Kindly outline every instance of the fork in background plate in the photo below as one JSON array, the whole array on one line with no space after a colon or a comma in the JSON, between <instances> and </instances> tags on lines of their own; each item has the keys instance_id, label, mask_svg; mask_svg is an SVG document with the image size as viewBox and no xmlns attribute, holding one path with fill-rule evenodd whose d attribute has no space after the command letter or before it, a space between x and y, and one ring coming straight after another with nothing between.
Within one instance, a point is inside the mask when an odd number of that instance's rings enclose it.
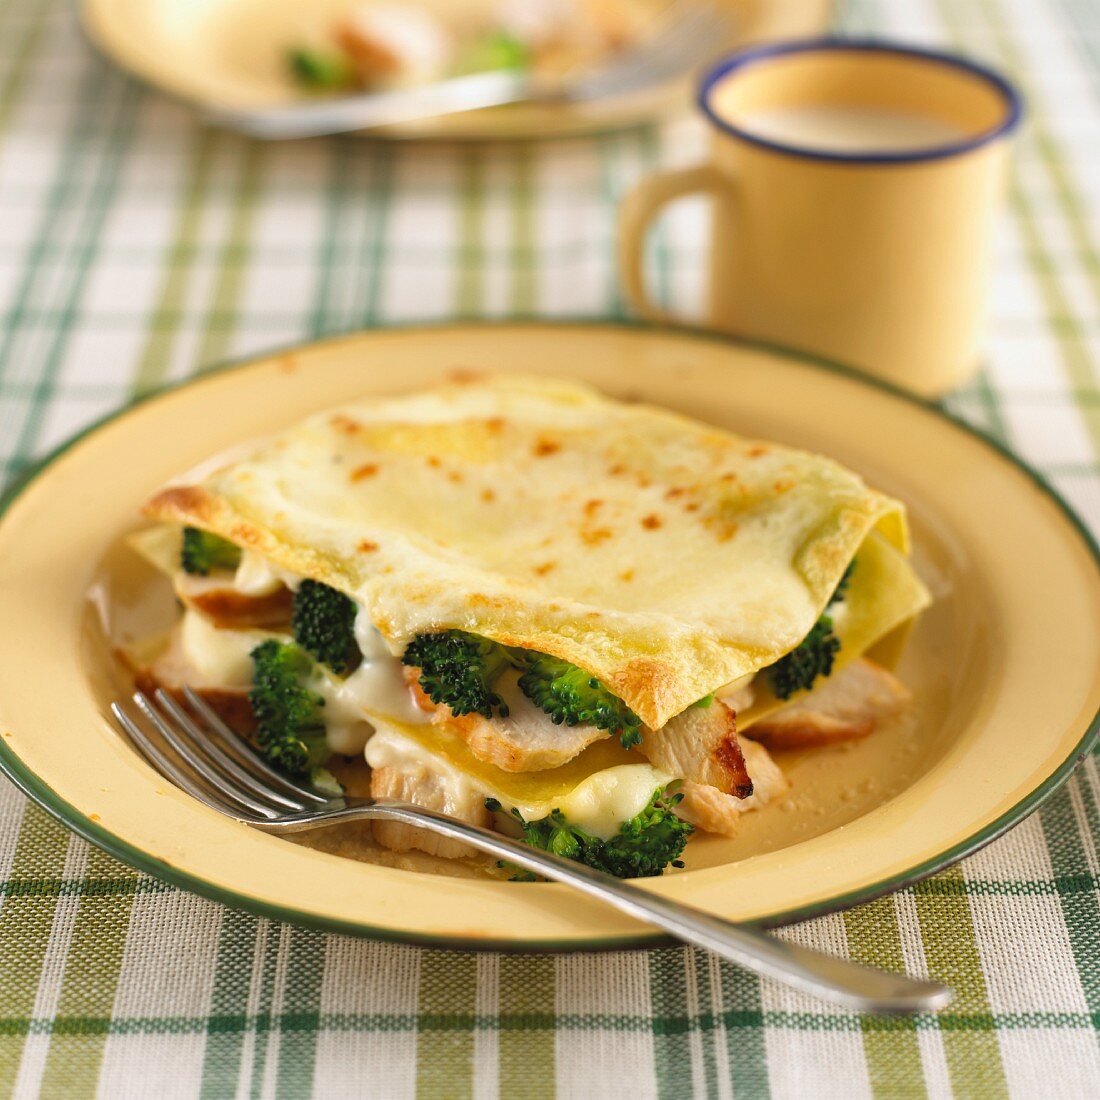
<instances>
[{"instance_id":1,"label":"fork in background plate","mask_svg":"<svg viewBox=\"0 0 1100 1100\"><path fill-rule=\"evenodd\" d=\"M484 72L405 89L251 109L217 109L206 112L210 121L254 137L273 140L319 136L416 121L493 106L520 103L576 104L636 92L673 79L706 58L716 45L725 43L731 15L696 0L676 0L662 22L640 46L591 71L551 80L528 73L505 70Z\"/></svg>"},{"instance_id":2,"label":"fork in background plate","mask_svg":"<svg viewBox=\"0 0 1100 1100\"><path fill-rule=\"evenodd\" d=\"M739 965L819 997L869 1012L905 1012L935 1010L950 1002L952 992L940 983L877 971L774 938L757 929L725 921L589 867L527 846L522 842L426 808L403 802L332 796L281 774L249 748L193 690L184 688L186 707L159 688L152 698L139 692L131 696L138 718L120 701L110 705L114 719L139 752L157 771L206 806L242 824L276 835L371 819L392 820L438 833L603 901L682 940L715 953Z\"/></svg>"}]
</instances>

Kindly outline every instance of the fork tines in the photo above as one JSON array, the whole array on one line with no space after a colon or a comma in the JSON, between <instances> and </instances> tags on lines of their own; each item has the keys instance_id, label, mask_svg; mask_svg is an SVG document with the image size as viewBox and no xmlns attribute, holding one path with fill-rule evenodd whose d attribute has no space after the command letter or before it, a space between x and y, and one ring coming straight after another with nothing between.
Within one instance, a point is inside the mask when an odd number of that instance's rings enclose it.
<instances>
[{"instance_id":1,"label":"fork tines","mask_svg":"<svg viewBox=\"0 0 1100 1100\"><path fill-rule=\"evenodd\" d=\"M164 777L211 808L242 820L263 821L328 805L332 801L323 794L276 771L225 724L212 708L191 688L182 689L187 708L159 687L151 697L138 690L131 698L140 719L120 703L112 703L110 709L118 725L144 758Z\"/></svg>"}]
</instances>

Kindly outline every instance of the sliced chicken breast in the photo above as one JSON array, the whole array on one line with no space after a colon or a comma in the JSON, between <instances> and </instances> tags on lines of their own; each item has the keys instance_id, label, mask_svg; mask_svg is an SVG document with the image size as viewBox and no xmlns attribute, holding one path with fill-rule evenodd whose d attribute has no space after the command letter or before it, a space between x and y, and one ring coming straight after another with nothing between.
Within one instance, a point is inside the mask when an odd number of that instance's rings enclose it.
<instances>
[{"instance_id":1,"label":"sliced chicken breast","mask_svg":"<svg viewBox=\"0 0 1100 1100\"><path fill-rule=\"evenodd\" d=\"M741 746L748 773L751 777L753 792L750 796L741 798L705 784L688 781L680 787L684 797L677 810L679 816L706 831L728 836L736 835L741 815L747 811L761 807L785 792L790 785L763 745L746 740Z\"/></svg>"},{"instance_id":2,"label":"sliced chicken breast","mask_svg":"<svg viewBox=\"0 0 1100 1100\"><path fill-rule=\"evenodd\" d=\"M666 773L680 777L689 782L704 785L740 799L748 798L753 792L753 782L747 769L736 727L736 715L733 710L716 698L708 707L689 707L658 731L645 732L641 750L651 763Z\"/></svg>"},{"instance_id":3,"label":"sliced chicken breast","mask_svg":"<svg viewBox=\"0 0 1100 1100\"><path fill-rule=\"evenodd\" d=\"M410 761L371 769L371 795L375 798L397 799L446 813L475 825L490 827L490 819L483 794L467 786L456 783L448 776L431 771L422 764ZM476 850L462 843L402 823L377 820L371 823L374 837L379 844L395 851L419 850L442 858L465 858L479 854Z\"/></svg>"},{"instance_id":4,"label":"sliced chicken breast","mask_svg":"<svg viewBox=\"0 0 1100 1100\"><path fill-rule=\"evenodd\" d=\"M892 673L866 658L858 658L829 677L815 690L751 726L745 736L764 742L773 750L820 746L865 737L874 731L878 723L901 712L911 701L911 693Z\"/></svg>"},{"instance_id":5,"label":"sliced chicken breast","mask_svg":"<svg viewBox=\"0 0 1100 1100\"><path fill-rule=\"evenodd\" d=\"M552 769L569 761L594 742L607 739L611 734L592 725L556 725L548 715L530 701L518 687L518 672L505 672L494 686L510 708L508 716L488 719L479 714L455 716L447 706L433 704L419 687L417 669L406 669L406 675L420 706L432 715L432 723L443 725L459 734L477 758L505 771L517 773Z\"/></svg>"},{"instance_id":6,"label":"sliced chicken breast","mask_svg":"<svg viewBox=\"0 0 1100 1100\"><path fill-rule=\"evenodd\" d=\"M193 575L178 572L173 579L176 594L184 605L201 613L220 628L272 628L287 625L291 620L293 593L282 584L270 592L254 595L241 592L226 577Z\"/></svg>"}]
</instances>

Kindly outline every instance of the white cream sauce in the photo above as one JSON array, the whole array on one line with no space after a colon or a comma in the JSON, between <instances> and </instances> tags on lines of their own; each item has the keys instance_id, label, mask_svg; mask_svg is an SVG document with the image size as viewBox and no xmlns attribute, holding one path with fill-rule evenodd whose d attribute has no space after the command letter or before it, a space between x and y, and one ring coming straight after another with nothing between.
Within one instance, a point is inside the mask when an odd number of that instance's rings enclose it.
<instances>
[{"instance_id":1,"label":"white cream sauce","mask_svg":"<svg viewBox=\"0 0 1100 1100\"><path fill-rule=\"evenodd\" d=\"M180 641L184 657L199 676L202 684L208 687L220 687L230 690L248 689L252 681L253 667L250 655L253 649L271 635L255 630L219 629L198 612L189 609L184 611L180 627Z\"/></svg>"}]
</instances>

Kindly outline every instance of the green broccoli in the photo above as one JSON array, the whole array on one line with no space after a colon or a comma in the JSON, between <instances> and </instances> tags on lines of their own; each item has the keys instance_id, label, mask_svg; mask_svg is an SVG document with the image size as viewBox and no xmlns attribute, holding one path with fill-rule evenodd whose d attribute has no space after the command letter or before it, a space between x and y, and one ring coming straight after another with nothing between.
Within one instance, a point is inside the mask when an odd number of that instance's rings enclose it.
<instances>
[{"instance_id":1,"label":"green broccoli","mask_svg":"<svg viewBox=\"0 0 1100 1100\"><path fill-rule=\"evenodd\" d=\"M641 742L640 719L624 702L609 691L598 678L571 663L534 651L520 651L520 660L524 669L519 679L519 685L524 694L549 715L556 724L576 725L590 723L601 729L617 733L624 748L631 748Z\"/></svg>"},{"instance_id":2,"label":"green broccoli","mask_svg":"<svg viewBox=\"0 0 1100 1100\"><path fill-rule=\"evenodd\" d=\"M779 699L786 700L798 690L810 690L818 677L827 677L831 674L836 656L842 645L833 630L833 619L825 612L798 646L765 670L775 694ZM846 569L830 598L828 606L844 600L856 564L854 559Z\"/></svg>"},{"instance_id":3,"label":"green broccoli","mask_svg":"<svg viewBox=\"0 0 1100 1100\"><path fill-rule=\"evenodd\" d=\"M308 653L295 643L268 639L251 651L255 674L248 700L257 722L259 744L273 764L291 774L308 774L328 757L325 727L322 716L323 698L306 685L314 664Z\"/></svg>"},{"instance_id":4,"label":"green broccoli","mask_svg":"<svg viewBox=\"0 0 1100 1100\"><path fill-rule=\"evenodd\" d=\"M856 566L856 562L854 558L849 564L839 581L829 601L829 605L844 600L854 571Z\"/></svg>"},{"instance_id":5,"label":"green broccoli","mask_svg":"<svg viewBox=\"0 0 1100 1100\"><path fill-rule=\"evenodd\" d=\"M509 714L507 705L492 688L494 681L512 662L507 648L486 638L462 631L452 630L436 633L427 633L416 636L408 646L402 658L403 664L420 669L419 681L422 689L435 704L447 704L455 715L477 713L492 719L495 710L505 717Z\"/></svg>"},{"instance_id":6,"label":"green broccoli","mask_svg":"<svg viewBox=\"0 0 1100 1100\"><path fill-rule=\"evenodd\" d=\"M401 659L407 665L420 669L420 686L434 703L446 703L456 715L478 713L488 718L508 715L508 707L492 686L501 673L511 666L522 671L518 681L520 689L557 724L575 725L589 722L604 730L618 733L624 748L641 743L640 720L626 704L608 691L597 678L568 662L534 651L504 646L483 637L461 631L447 631L416 636Z\"/></svg>"},{"instance_id":7,"label":"green broccoli","mask_svg":"<svg viewBox=\"0 0 1100 1100\"><path fill-rule=\"evenodd\" d=\"M287 56L287 62L291 75L301 86L314 91L330 91L348 88L355 83L354 68L349 57L337 50L329 50L301 47L289 49Z\"/></svg>"},{"instance_id":8,"label":"green broccoli","mask_svg":"<svg viewBox=\"0 0 1100 1100\"><path fill-rule=\"evenodd\" d=\"M313 580L304 580L294 594L292 609L292 629L295 640L317 660L339 675L347 673L359 664L361 655L355 636L354 627L357 610L355 604L348 596L329 586Z\"/></svg>"},{"instance_id":9,"label":"green broccoli","mask_svg":"<svg viewBox=\"0 0 1100 1100\"><path fill-rule=\"evenodd\" d=\"M795 648L766 670L774 693L779 699L786 700L798 690L809 690L819 676L826 677L831 674L835 658L840 648L840 640L833 632L833 619L826 614L816 622L804 640Z\"/></svg>"},{"instance_id":10,"label":"green broccoli","mask_svg":"<svg viewBox=\"0 0 1100 1100\"><path fill-rule=\"evenodd\" d=\"M207 576L211 570L235 570L241 561L241 551L239 547L215 534L190 526L184 528L181 555L181 566L186 573Z\"/></svg>"},{"instance_id":11,"label":"green broccoli","mask_svg":"<svg viewBox=\"0 0 1100 1100\"><path fill-rule=\"evenodd\" d=\"M546 818L526 822L518 810L512 809L512 815L520 822L524 842L533 847L583 863L619 878L654 877L660 875L666 866L682 867L681 855L695 827L675 815L674 809L684 797L659 788L655 791L646 807L633 818L621 824L617 833L606 840L596 837L575 825L571 825L560 810L555 809ZM501 809L500 802L488 798L486 805L493 813ZM534 880L533 874L521 872L514 877L518 880Z\"/></svg>"},{"instance_id":12,"label":"green broccoli","mask_svg":"<svg viewBox=\"0 0 1100 1100\"><path fill-rule=\"evenodd\" d=\"M483 35L472 42L460 56L453 69L454 75L464 75L494 71L519 71L529 68L531 64L531 52L523 41L505 31L497 30Z\"/></svg>"}]
</instances>

